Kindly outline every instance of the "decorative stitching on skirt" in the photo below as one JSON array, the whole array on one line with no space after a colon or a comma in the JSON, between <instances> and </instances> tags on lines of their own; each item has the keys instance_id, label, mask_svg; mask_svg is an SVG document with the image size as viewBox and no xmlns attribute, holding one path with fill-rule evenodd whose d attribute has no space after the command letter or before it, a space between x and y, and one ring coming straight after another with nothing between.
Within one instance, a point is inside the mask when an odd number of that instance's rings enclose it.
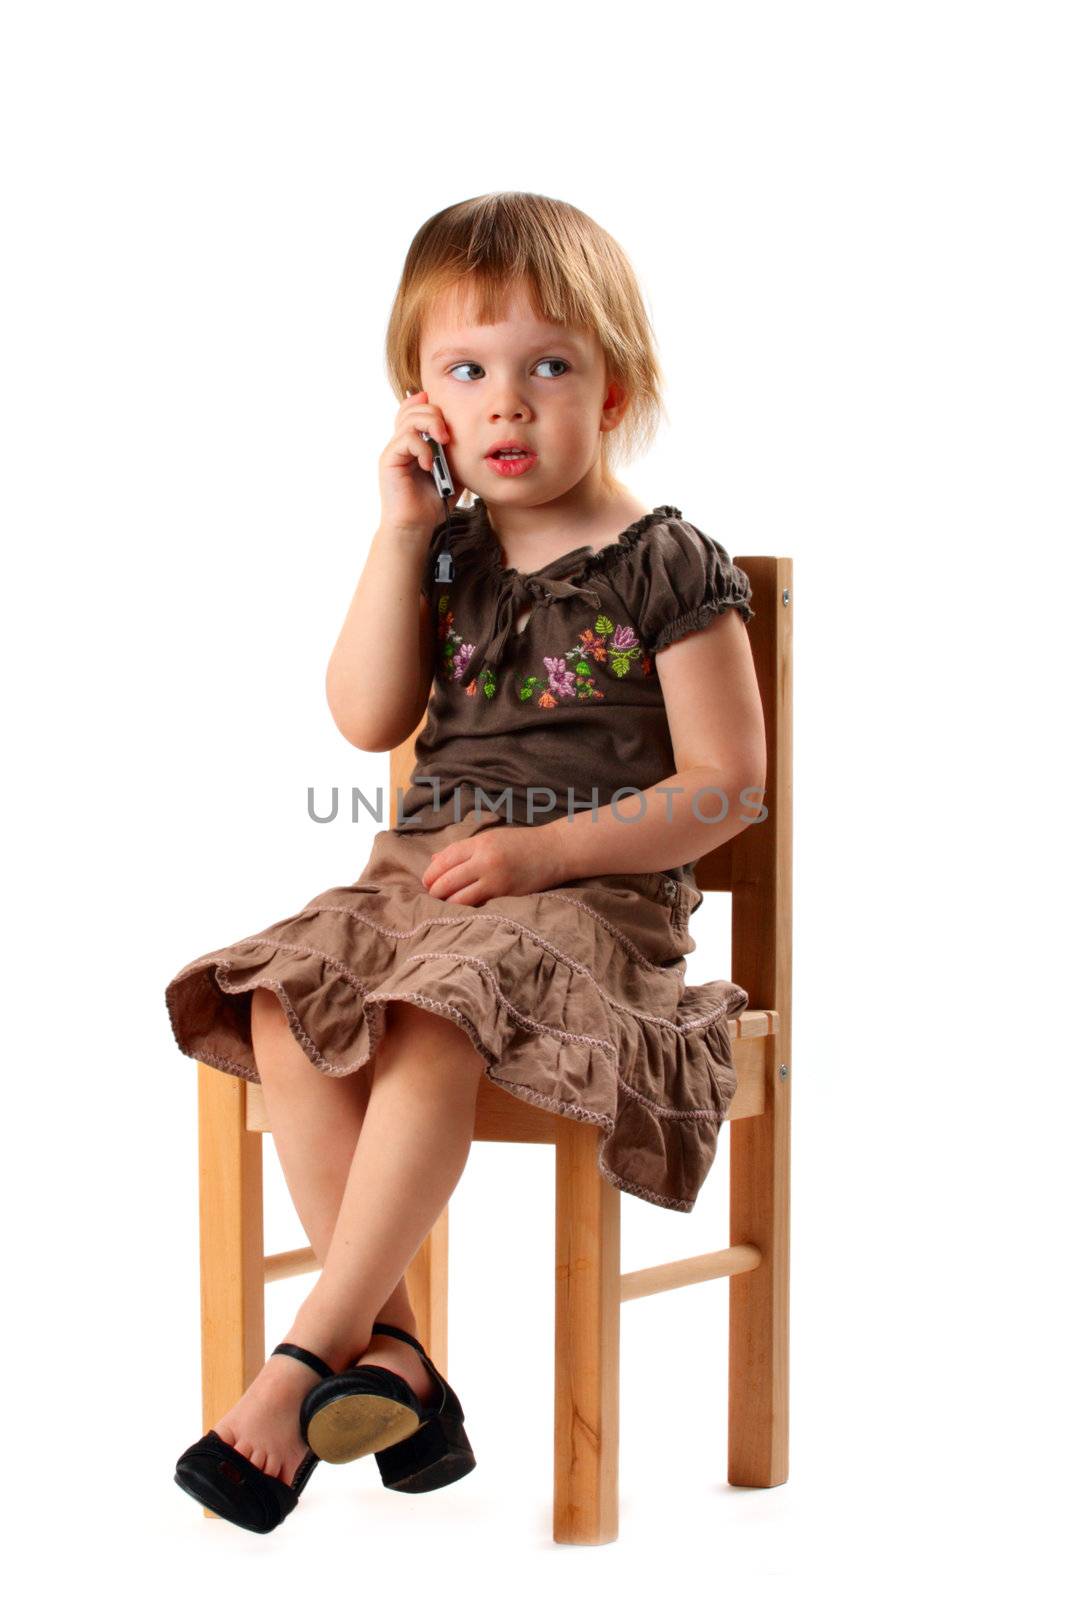
<instances>
[{"instance_id":1,"label":"decorative stitching on skirt","mask_svg":"<svg viewBox=\"0 0 1067 1600\"><path fill-rule=\"evenodd\" d=\"M633 956L637 963L647 970L657 972L663 971L661 966L647 958L625 933L604 916L577 898L563 893L550 891L539 891L540 896L563 900L574 905L605 927ZM530 926L519 918L509 917L502 913L483 912L478 908L468 908L479 911L481 916L513 923L523 929L535 938L542 938ZM348 915L360 915L351 908L328 903L324 905L312 905L304 910L332 910ZM418 924L409 932L401 936L408 937L422 928L435 922L458 920L451 918L433 918ZM546 943L545 947L554 951L554 947Z\"/></svg>"},{"instance_id":2,"label":"decorative stitching on skirt","mask_svg":"<svg viewBox=\"0 0 1067 1600\"><path fill-rule=\"evenodd\" d=\"M534 1031L552 1035L564 1041L581 1041L601 1046L613 1059L619 1086L636 1101L666 1120L689 1120L718 1119L717 1113L699 1109L687 1110L661 1106L635 1088L623 1077L619 1064L617 1050L610 1041L604 1041L591 1036L568 1032L524 1017L511 1003L496 982L492 970L477 957L463 956L457 958L478 966L486 971L491 986L500 1001L523 1025ZM630 1010L628 1014L641 1019L663 1022L667 1020L645 1013ZM426 953L409 958L413 961L434 959L439 953ZM682 1034L689 1032L689 1027L682 1028L669 1024Z\"/></svg>"},{"instance_id":3,"label":"decorative stitching on skirt","mask_svg":"<svg viewBox=\"0 0 1067 1600\"><path fill-rule=\"evenodd\" d=\"M564 965L586 977L607 1003L615 1009L632 1016L657 1023L683 1035L699 1027L705 1027L722 1018L729 1002L724 998L715 1011L680 1025L668 1019L624 1005L605 990L589 967L572 958L520 920L496 913L485 913L477 918L428 918L409 931L391 929L375 921L365 914L346 907L326 905L314 909L335 911L359 921L381 934L398 940L410 938L427 926L443 924L467 925L476 920L496 921L519 928ZM422 956L440 956L477 962L479 958L452 952L427 952ZM259 942L270 944L274 941L254 938L235 942L229 949ZM325 952L314 951L311 947L283 946L297 950L306 949L327 959ZM664 970L651 964L654 971ZM491 969L481 962L488 973Z\"/></svg>"},{"instance_id":4,"label":"decorative stitching on skirt","mask_svg":"<svg viewBox=\"0 0 1067 1600\"><path fill-rule=\"evenodd\" d=\"M604 915L588 905L579 898L561 891L548 890L539 892L545 897L561 900L578 907L581 911L601 924L628 949L639 963L647 969L657 971L662 970L657 964L648 959L632 941Z\"/></svg>"},{"instance_id":5,"label":"decorative stitching on skirt","mask_svg":"<svg viewBox=\"0 0 1067 1600\"><path fill-rule=\"evenodd\" d=\"M525 1016L501 990L489 965L477 957L451 952L418 952L399 969L401 973L410 962L431 959L457 959L477 966L486 973L492 990L504 1008L528 1031L549 1035L564 1043L586 1043L603 1050L613 1063L617 1083L626 1093L665 1120L721 1120L717 1112L700 1110L684 1111L659 1105L633 1088L622 1075L616 1047L608 1040L553 1027ZM234 963L215 957L201 958L201 966L216 965L216 980L225 993L241 994L257 987L268 987L278 995L292 1029L315 1063L331 1075L343 1076L355 1069L325 1058L304 1031L280 982L258 980L255 976L245 984L234 984L227 976ZM267 939L236 941L232 948L258 944L320 959L364 999L369 987L336 958L313 947ZM626 1007L605 994L606 1001L616 1009L639 1020L655 1022L682 1036L702 1025L710 1025L719 1020L727 1008L725 1000L714 1013L681 1026L667 1019ZM419 998L432 1008L459 1020L482 1056L492 1065L492 1058L461 1011L450 1005L419 993ZM383 1032L368 1016L372 1054ZM379 1000L409 998L399 992L375 998ZM202 1053L200 1058L213 1065L222 1065ZM583 1112L595 1121L601 1118Z\"/></svg>"},{"instance_id":6,"label":"decorative stitching on skirt","mask_svg":"<svg viewBox=\"0 0 1067 1600\"><path fill-rule=\"evenodd\" d=\"M498 922L521 929L528 937L573 971L586 976L610 1004L618 1005L597 981L590 968L572 958L520 919L500 913L481 913L476 917L440 917L426 918L407 931L391 929L350 907L325 904L306 909L332 911L363 923L381 934L398 939L410 939L427 927L438 925L465 924L478 920ZM662 974L666 970L638 953L639 962L648 970ZM715 1018L704 1018L697 1021L709 1021ZM247 943L255 941L243 940L238 943ZM653 1018L659 1022L666 1019Z\"/></svg>"},{"instance_id":7,"label":"decorative stitching on skirt","mask_svg":"<svg viewBox=\"0 0 1067 1600\"><path fill-rule=\"evenodd\" d=\"M559 891L540 891L544 896L565 901L576 906L585 914L600 923L632 956L643 969L654 972L663 972L662 966L650 960L626 934L602 914L575 897ZM320 904L313 903L284 921L296 921L298 916L327 910L354 917L359 920L366 920L364 915L350 907L330 903ZM407 932L387 929L379 923L368 923L380 931L390 933L399 938L410 938L427 926L468 919L438 917L424 920ZM504 914L479 912L482 917L501 920L519 927L541 942L556 955L560 953L519 918L509 917ZM175 982L196 967L200 957L178 972Z\"/></svg>"},{"instance_id":8,"label":"decorative stitching on skirt","mask_svg":"<svg viewBox=\"0 0 1067 1600\"><path fill-rule=\"evenodd\" d=\"M409 958L409 962L444 958L476 965L488 975L491 985L503 1004L532 1029L559 1034L563 1038L599 1043L605 1042L593 1037L554 1029L551 1025L538 1023L518 1012L496 982L493 970L483 959L470 954L435 951L416 953ZM609 1005L623 1014L662 1025L683 1036L700 1026L706 1026L720 1019L726 1009L727 1001L722 1001L719 1011L680 1025L662 1017L627 1006L613 998L596 981L595 977L589 972L590 981ZM587 971L579 965L577 971Z\"/></svg>"}]
</instances>

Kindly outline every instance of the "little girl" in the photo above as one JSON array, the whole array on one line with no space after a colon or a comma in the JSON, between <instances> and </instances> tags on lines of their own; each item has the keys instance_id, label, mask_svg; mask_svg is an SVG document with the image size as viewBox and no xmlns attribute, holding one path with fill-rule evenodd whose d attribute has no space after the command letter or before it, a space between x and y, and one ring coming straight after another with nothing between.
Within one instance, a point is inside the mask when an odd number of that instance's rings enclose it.
<instances>
[{"instance_id":1,"label":"little girl","mask_svg":"<svg viewBox=\"0 0 1067 1600\"><path fill-rule=\"evenodd\" d=\"M524 1101L600 1127L599 1168L606 1181L655 1205L689 1212L710 1166L735 1084L727 1025L749 998L729 981L685 985L689 917L702 900L693 865L757 818L765 774L765 731L749 640L751 584L719 545L667 503L648 510L611 469L652 435L661 407L659 367L635 275L616 241L580 210L539 195L506 192L461 202L428 219L411 243L388 328L387 365L400 410L379 464L381 519L328 668L327 699L341 733L361 750L384 752L404 743L426 715L396 827L379 830L358 881L325 891L292 916L186 964L165 990L175 1037L186 1056L262 1085L271 1129L294 1204L322 1270L286 1335L238 1403L178 1460L177 1483L221 1515L253 1531L270 1532L292 1509L317 1460L346 1461L374 1452L386 1486L415 1493L453 1481L475 1465L459 1399L420 1345L403 1275L466 1167L482 1076ZM427 435L443 447L458 499L443 519Z\"/></svg>"}]
</instances>

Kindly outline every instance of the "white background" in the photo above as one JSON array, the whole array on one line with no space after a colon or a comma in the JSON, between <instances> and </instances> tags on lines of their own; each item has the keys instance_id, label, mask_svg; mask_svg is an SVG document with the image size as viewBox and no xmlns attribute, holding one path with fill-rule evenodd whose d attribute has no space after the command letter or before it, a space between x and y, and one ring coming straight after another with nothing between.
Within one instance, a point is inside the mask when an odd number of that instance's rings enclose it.
<instances>
[{"instance_id":1,"label":"white background","mask_svg":"<svg viewBox=\"0 0 1067 1600\"><path fill-rule=\"evenodd\" d=\"M80 1592L89 1573L112 1594L225 1592L490 1594L551 1583L557 1593L892 1593L1012 1580L1043 1596L1063 1580L1052 1538L1062 1417L1062 939L1057 789L1064 514L1063 8L1032 4L486 5L52 4L7 4L0 32L2 410L7 719L6 1132L8 1570L24 1554L27 1588ZM173 1046L164 983L193 956L260 928L362 871L376 825L310 822L306 788L388 785L388 759L346 745L324 701L324 669L378 519L377 462L396 414L381 354L388 309L411 234L441 206L494 189L536 189L589 210L627 249L646 293L668 382L669 422L624 478L647 504L672 503L736 556L784 553L795 560L796 839L791 1475L773 1491L726 1486L726 1283L624 1305L620 1537L604 1548L557 1547L551 1539L552 1179L548 1152L476 1145L452 1202L451 1377L466 1407L479 1470L442 1493L413 1499L383 1492L371 1461L318 1469L296 1513L268 1540L207 1518L172 1482L173 1460L200 1430L194 1065ZM726 1242L727 1138L691 1216L622 1196L624 1270ZM728 921L710 895L694 922L693 982L729 974ZM268 1140L268 1250L303 1244ZM268 1289L268 1349L312 1281L300 1278Z\"/></svg>"}]
</instances>

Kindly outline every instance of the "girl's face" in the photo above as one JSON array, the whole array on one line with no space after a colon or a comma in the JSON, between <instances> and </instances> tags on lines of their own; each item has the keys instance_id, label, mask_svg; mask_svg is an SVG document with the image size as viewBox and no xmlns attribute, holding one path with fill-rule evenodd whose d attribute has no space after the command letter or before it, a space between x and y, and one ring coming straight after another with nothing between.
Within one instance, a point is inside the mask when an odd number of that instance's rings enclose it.
<instances>
[{"instance_id":1,"label":"girl's face","mask_svg":"<svg viewBox=\"0 0 1067 1600\"><path fill-rule=\"evenodd\" d=\"M490 503L533 507L555 500L585 479L599 488L601 435L620 422L626 404L616 384L607 385L604 352L592 331L539 321L524 286L516 288L507 303L503 322L479 326L466 319L466 296L459 285L435 302L423 326L420 341L420 377L430 402L440 407L451 436L446 449L461 482ZM515 440L533 454L532 463L502 469L487 458L503 440Z\"/></svg>"}]
</instances>

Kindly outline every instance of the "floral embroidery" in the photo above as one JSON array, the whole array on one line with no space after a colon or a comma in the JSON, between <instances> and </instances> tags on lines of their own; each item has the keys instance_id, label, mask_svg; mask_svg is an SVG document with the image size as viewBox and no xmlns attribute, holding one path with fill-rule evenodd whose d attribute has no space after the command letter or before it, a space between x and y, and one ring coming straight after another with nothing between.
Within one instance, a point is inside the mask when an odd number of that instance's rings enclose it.
<instances>
[{"instance_id":1,"label":"floral embroidery","mask_svg":"<svg viewBox=\"0 0 1067 1600\"><path fill-rule=\"evenodd\" d=\"M537 705L548 710L567 698L591 701L605 699L604 692L597 687L590 661L608 665L617 678L625 677L639 658L642 672L646 677L654 671L654 659L646 652L632 626L614 623L607 615L599 614L593 626L582 631L576 645L559 657L544 657L546 676L527 675L518 686L518 700L527 701L537 693ZM454 613L449 609L450 595L446 592L438 600L438 637L442 644L442 676L445 681L461 681L476 647L454 629ZM465 687L465 694L474 697L481 689L486 698L492 699L499 685L493 667L485 666Z\"/></svg>"},{"instance_id":2,"label":"floral embroidery","mask_svg":"<svg viewBox=\"0 0 1067 1600\"><path fill-rule=\"evenodd\" d=\"M480 685L486 697L491 699L496 690L496 676L494 670L486 665L479 673L466 687L466 692L470 697L476 694Z\"/></svg>"},{"instance_id":3,"label":"floral embroidery","mask_svg":"<svg viewBox=\"0 0 1067 1600\"><path fill-rule=\"evenodd\" d=\"M605 698L603 691L596 687L589 661L610 662L611 669L618 678L626 676L639 656L646 677L651 670L652 662L631 627L615 623L604 614L599 614L593 627L582 631L577 645L557 658L543 657L548 676L528 675L518 688L519 699L526 701L538 690L537 705L544 709L554 708L562 699L592 700ZM572 671L567 664L572 659L575 663Z\"/></svg>"},{"instance_id":4,"label":"floral embroidery","mask_svg":"<svg viewBox=\"0 0 1067 1600\"><path fill-rule=\"evenodd\" d=\"M450 595L446 592L438 599L438 638L443 642L442 659L442 675L445 680L460 681L468 666L475 647L473 643L463 642L463 638L453 627L454 613L448 609ZM496 691L496 678L492 667L485 667L466 687L466 694L474 695L480 684L487 698L491 698Z\"/></svg>"}]
</instances>

